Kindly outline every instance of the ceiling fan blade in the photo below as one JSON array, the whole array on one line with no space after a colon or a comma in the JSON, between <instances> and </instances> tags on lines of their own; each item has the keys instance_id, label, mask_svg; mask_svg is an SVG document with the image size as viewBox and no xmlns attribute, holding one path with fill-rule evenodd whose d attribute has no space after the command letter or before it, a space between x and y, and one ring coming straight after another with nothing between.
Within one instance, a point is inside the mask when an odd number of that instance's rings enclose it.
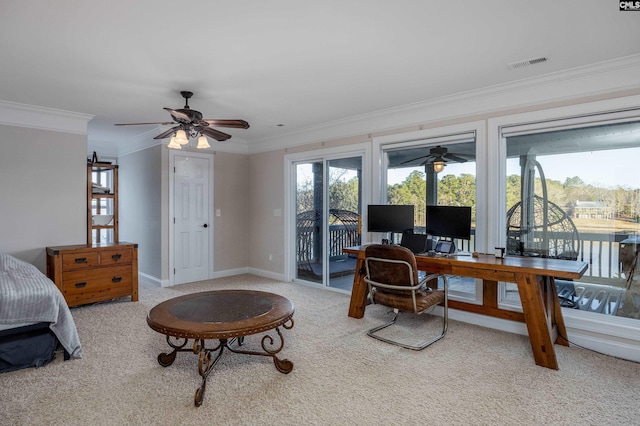
<instances>
[{"instance_id":1,"label":"ceiling fan blade","mask_svg":"<svg viewBox=\"0 0 640 426\"><path fill-rule=\"evenodd\" d=\"M154 139L162 139L166 138L181 128L180 126L176 126L156 136Z\"/></svg>"},{"instance_id":2,"label":"ceiling fan blade","mask_svg":"<svg viewBox=\"0 0 640 426\"><path fill-rule=\"evenodd\" d=\"M203 119L202 121L212 126L218 127L237 128L247 129L250 127L249 123L243 120L227 119Z\"/></svg>"},{"instance_id":3,"label":"ceiling fan blade","mask_svg":"<svg viewBox=\"0 0 640 426\"><path fill-rule=\"evenodd\" d=\"M429 158L436 158L432 155L431 154L423 156L414 158L415 159L408 160L401 163L399 164L404 165L415 162L419 160L423 160L424 158L424 161L418 164L418 165L427 163Z\"/></svg>"},{"instance_id":4,"label":"ceiling fan blade","mask_svg":"<svg viewBox=\"0 0 640 426\"><path fill-rule=\"evenodd\" d=\"M232 136L228 134L214 129L209 127L196 126L196 130L205 135L215 139L218 141L223 141L228 140Z\"/></svg>"},{"instance_id":5,"label":"ceiling fan blade","mask_svg":"<svg viewBox=\"0 0 640 426\"><path fill-rule=\"evenodd\" d=\"M444 155L445 160L451 160L459 163L463 163L469 161L465 158L461 157L457 155L448 153Z\"/></svg>"},{"instance_id":6,"label":"ceiling fan blade","mask_svg":"<svg viewBox=\"0 0 640 426\"><path fill-rule=\"evenodd\" d=\"M117 126L121 126L140 125L167 125L174 124L174 122L145 122L143 123L117 123L113 125Z\"/></svg>"},{"instance_id":7,"label":"ceiling fan blade","mask_svg":"<svg viewBox=\"0 0 640 426\"><path fill-rule=\"evenodd\" d=\"M192 122L190 121L192 121L190 116L180 111L165 107L164 109L169 112L174 119L175 120L179 122L187 124Z\"/></svg>"}]
</instances>

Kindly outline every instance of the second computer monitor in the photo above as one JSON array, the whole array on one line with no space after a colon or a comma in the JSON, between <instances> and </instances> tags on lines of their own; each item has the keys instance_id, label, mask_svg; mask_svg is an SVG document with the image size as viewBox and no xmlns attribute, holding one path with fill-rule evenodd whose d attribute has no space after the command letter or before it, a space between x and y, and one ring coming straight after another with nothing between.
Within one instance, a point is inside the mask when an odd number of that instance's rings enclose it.
<instances>
[{"instance_id":1,"label":"second computer monitor","mask_svg":"<svg viewBox=\"0 0 640 426\"><path fill-rule=\"evenodd\" d=\"M471 207L465 206L426 206L426 225L427 233L433 236L442 238L461 239L469 240L471 237Z\"/></svg>"}]
</instances>

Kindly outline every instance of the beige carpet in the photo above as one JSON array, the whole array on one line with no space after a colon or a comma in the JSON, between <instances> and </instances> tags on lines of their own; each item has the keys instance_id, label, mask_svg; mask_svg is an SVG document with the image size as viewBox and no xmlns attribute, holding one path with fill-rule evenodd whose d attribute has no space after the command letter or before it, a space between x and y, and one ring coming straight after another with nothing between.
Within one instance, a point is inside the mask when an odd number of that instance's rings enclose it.
<instances>
[{"instance_id":1,"label":"beige carpet","mask_svg":"<svg viewBox=\"0 0 640 426\"><path fill-rule=\"evenodd\" d=\"M114 302L72 309L83 346L84 359L63 362L60 355L50 365L37 369L27 369L0 375L0 425L126 425L130 424L161 425L387 425L640 425L640 364L617 359L574 347L556 346L560 371L535 366L527 337L451 321L447 337L421 352L406 350L366 337L366 330L387 319L387 310L378 306L368 307L364 320L347 318L349 297L338 293L246 275L162 289L142 283L139 302ZM163 369L155 357L168 349L165 338L145 325L148 310L161 301L189 292L227 288L255 288L280 294L291 299L296 308L294 329L284 330L285 346L280 355L294 362L294 370L287 375L278 372L269 358L226 353L209 378L203 406L193 407L194 392L200 383L196 355L180 352L174 364ZM434 318L422 315L420 321L435 322ZM249 337L245 343L250 346L258 339Z\"/></svg>"}]
</instances>

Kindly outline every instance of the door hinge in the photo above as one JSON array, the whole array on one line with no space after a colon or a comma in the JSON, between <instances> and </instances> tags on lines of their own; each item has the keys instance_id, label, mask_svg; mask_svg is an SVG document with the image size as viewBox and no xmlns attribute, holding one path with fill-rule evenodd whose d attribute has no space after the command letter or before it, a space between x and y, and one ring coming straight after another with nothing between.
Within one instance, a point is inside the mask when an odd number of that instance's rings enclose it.
<instances>
[{"instance_id":1,"label":"door hinge","mask_svg":"<svg viewBox=\"0 0 640 426\"><path fill-rule=\"evenodd\" d=\"M174 276L176 274L176 270L174 267L173 272Z\"/></svg>"}]
</instances>

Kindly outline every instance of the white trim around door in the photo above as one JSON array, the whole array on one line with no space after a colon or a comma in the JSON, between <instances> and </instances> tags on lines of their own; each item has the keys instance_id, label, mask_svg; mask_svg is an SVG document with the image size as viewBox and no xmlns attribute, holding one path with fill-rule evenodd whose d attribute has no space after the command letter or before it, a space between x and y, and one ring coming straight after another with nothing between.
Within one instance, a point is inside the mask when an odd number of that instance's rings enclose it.
<instances>
[{"instance_id":1,"label":"white trim around door","mask_svg":"<svg viewBox=\"0 0 640 426\"><path fill-rule=\"evenodd\" d=\"M169 206L169 242L168 246L169 254L169 286L176 285L174 269L176 264L175 259L176 242L174 234L175 232L175 205L175 191L174 187L175 183L175 164L176 156L186 156L208 160L209 165L208 170L208 182L209 186L207 208L208 213L207 224L209 230L207 242L209 246L207 260L207 279L213 278L214 272L214 237L215 233L213 217L214 193L214 182L213 178L214 166L214 153L185 151L178 151L173 149L169 151L169 168L168 172L169 178L169 198L168 202Z\"/></svg>"}]
</instances>

